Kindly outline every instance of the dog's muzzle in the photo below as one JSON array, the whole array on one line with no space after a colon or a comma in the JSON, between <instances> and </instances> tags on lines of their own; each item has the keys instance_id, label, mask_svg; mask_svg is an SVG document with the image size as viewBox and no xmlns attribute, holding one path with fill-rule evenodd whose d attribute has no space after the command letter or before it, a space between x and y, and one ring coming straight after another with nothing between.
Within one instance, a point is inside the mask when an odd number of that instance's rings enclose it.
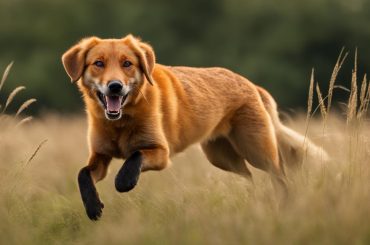
<instances>
[{"instance_id":1,"label":"dog's muzzle","mask_svg":"<svg viewBox=\"0 0 370 245\"><path fill-rule=\"evenodd\" d=\"M122 106L126 99L128 95L128 92L124 93L122 83L119 81L114 80L109 82L107 88L108 88L106 93L104 93L99 90L97 92L97 96L99 99L105 110L105 115L108 120L117 120L121 118L122 114Z\"/></svg>"}]
</instances>

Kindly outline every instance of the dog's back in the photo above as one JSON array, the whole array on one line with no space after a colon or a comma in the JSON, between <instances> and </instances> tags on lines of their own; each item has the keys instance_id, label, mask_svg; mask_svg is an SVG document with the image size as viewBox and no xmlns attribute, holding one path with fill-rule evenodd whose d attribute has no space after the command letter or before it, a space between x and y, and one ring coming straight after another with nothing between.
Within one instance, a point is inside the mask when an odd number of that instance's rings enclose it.
<instances>
[{"instance_id":1,"label":"dog's back","mask_svg":"<svg viewBox=\"0 0 370 245\"><path fill-rule=\"evenodd\" d=\"M183 149L190 144L209 139L227 135L230 128L229 122L234 113L249 100L254 101L258 98L258 93L254 85L244 78L224 68L201 68L179 67L170 67L158 65L154 68L153 77L156 82L158 80L157 85L162 94L162 113L167 116L163 117L164 130L169 139L175 140L171 145L175 146L175 151ZM176 147L176 141L182 146ZM164 75L168 79L163 79ZM173 134L178 137L172 137Z\"/></svg>"},{"instance_id":2,"label":"dog's back","mask_svg":"<svg viewBox=\"0 0 370 245\"><path fill-rule=\"evenodd\" d=\"M165 96L166 102L164 102L163 109L168 111L168 105L172 105L170 113L166 113L167 116L163 119L166 126L164 131L176 132L178 142L182 145L179 147L175 147L175 151L184 149L186 145L219 137L227 137L231 129L230 121L233 118L236 111L247 102L253 104L255 110L261 110L265 109L267 111L274 128L278 143L281 160L290 167L296 167L301 164L305 156L312 158L321 159L326 162L328 157L324 150L314 144L307 138L287 127L280 121L277 109L277 104L269 93L261 87L255 85L245 78L231 71L224 68L201 68L156 66L153 75L156 81L156 73L165 74L170 78L165 83L171 82L173 87L172 96ZM171 125L166 122L177 113L175 122ZM257 96L261 98L264 108L258 107L258 100ZM163 81L160 77L157 81ZM176 129L171 129L171 127L176 127ZM161 82L157 85L161 86ZM172 145L176 145L174 141ZM167 89L169 85L166 84Z\"/></svg>"}]
</instances>

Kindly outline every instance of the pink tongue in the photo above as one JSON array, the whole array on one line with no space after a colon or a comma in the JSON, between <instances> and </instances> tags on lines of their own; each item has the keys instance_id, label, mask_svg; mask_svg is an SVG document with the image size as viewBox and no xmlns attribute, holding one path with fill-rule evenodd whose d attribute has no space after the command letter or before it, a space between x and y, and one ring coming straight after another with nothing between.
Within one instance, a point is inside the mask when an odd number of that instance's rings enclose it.
<instances>
[{"instance_id":1,"label":"pink tongue","mask_svg":"<svg viewBox=\"0 0 370 245\"><path fill-rule=\"evenodd\" d=\"M108 112L114 112L118 113L121 107L121 97L119 96L106 96L107 108Z\"/></svg>"}]
</instances>

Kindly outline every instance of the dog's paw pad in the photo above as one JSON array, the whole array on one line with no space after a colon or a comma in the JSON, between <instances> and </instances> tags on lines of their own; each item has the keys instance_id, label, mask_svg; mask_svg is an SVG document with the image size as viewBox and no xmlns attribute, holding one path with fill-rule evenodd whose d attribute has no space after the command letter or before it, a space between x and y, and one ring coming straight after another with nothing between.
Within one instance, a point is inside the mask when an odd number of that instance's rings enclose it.
<instances>
[{"instance_id":1,"label":"dog's paw pad","mask_svg":"<svg viewBox=\"0 0 370 245\"><path fill-rule=\"evenodd\" d=\"M102 202L98 201L94 202L91 202L87 204L86 205L86 212L88 217L92 220L97 221L102 215L102 209L104 208L104 204Z\"/></svg>"}]
</instances>

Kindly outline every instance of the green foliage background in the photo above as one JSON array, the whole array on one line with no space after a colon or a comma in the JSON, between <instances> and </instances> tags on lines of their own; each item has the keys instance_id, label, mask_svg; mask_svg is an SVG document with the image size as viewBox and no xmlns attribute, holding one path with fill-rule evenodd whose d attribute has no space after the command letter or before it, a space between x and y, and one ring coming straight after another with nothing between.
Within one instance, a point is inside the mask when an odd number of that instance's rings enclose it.
<instances>
[{"instance_id":1,"label":"green foliage background","mask_svg":"<svg viewBox=\"0 0 370 245\"><path fill-rule=\"evenodd\" d=\"M122 0L101 1L47 0L0 0L0 69L3 70L10 61L14 60L15 64L7 83L8 92L18 84L25 84L28 90L23 96L38 98L39 103L33 106L34 112L49 110L71 112L83 109L78 93L64 72L60 59L63 52L82 37L94 35L105 38L110 37L119 38L129 33L133 33L152 44L156 51L158 62L162 64L196 66L221 66L229 68L270 90L283 108L297 108L305 106L308 83L312 67L316 67L316 73L320 83L327 81L340 50L344 45L353 54L356 47L359 51L360 72L365 70L370 63L370 13L370 0L279 0L188 0L184 1L164 0L151 1L139 0L132 1ZM345 85L348 79L340 76L338 83ZM346 70L353 68L353 62L347 62ZM324 82L321 87L326 88Z\"/></svg>"}]
</instances>

